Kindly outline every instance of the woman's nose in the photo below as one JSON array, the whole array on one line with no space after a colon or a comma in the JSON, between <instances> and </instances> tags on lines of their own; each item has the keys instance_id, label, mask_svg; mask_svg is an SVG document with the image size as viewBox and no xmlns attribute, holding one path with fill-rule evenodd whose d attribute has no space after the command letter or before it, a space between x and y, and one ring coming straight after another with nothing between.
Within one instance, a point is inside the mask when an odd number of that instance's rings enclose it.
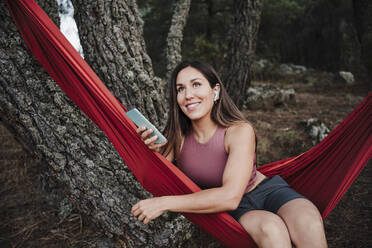
<instances>
[{"instance_id":1,"label":"woman's nose","mask_svg":"<svg viewBox=\"0 0 372 248\"><path fill-rule=\"evenodd\" d=\"M185 89L185 98L188 99L192 98L194 94L193 95L193 90L191 89Z\"/></svg>"}]
</instances>

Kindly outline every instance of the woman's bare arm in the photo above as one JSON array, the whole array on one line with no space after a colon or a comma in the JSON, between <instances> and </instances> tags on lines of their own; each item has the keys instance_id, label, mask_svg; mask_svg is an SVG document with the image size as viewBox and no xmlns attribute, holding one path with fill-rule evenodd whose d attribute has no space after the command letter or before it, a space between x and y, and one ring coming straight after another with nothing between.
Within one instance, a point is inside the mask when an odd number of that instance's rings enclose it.
<instances>
[{"instance_id":1,"label":"woman's bare arm","mask_svg":"<svg viewBox=\"0 0 372 248\"><path fill-rule=\"evenodd\" d=\"M221 187L202 190L198 192L190 194L173 196L168 196L152 198L141 201L132 207L132 215L143 215L143 219L148 218L145 223L152 219L157 217L165 211L199 213L212 213L236 209L246 188L251 176L254 161L255 143L255 136L253 128L247 122L246 123L230 127L226 134L225 141L227 145L229 155L223 176L223 182Z\"/></svg>"},{"instance_id":2,"label":"woman's bare arm","mask_svg":"<svg viewBox=\"0 0 372 248\"><path fill-rule=\"evenodd\" d=\"M223 176L223 182L221 187L203 190L192 194L173 196L165 196L164 201L168 211L180 212L209 213L236 209L248 184L252 171L254 161L255 145L255 136L253 128L248 124L242 124L231 127L226 134L226 141L229 155Z\"/></svg>"}]
</instances>

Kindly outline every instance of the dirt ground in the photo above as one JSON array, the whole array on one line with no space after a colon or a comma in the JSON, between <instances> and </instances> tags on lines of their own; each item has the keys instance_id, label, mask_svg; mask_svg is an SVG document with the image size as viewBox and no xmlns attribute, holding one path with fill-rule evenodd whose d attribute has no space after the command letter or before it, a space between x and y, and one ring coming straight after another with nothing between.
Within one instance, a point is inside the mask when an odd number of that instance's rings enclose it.
<instances>
[{"instance_id":1,"label":"dirt ground","mask_svg":"<svg viewBox=\"0 0 372 248\"><path fill-rule=\"evenodd\" d=\"M122 247L120 240L109 240L88 218L75 211L62 220L59 216L60 208L58 203L53 204L44 194L40 174L40 163L25 151L3 125L0 123L0 224L0 247L53 247ZM310 138L298 124L302 119L317 118L332 130L368 95L368 87L361 83L353 85L331 84L295 84L277 83L282 88L294 88L296 92L296 103L292 104L279 106L270 110L244 111L248 118L255 126L258 137L258 163L261 165L303 152L313 146ZM325 225L329 247L352 247L367 248L372 247L372 237L371 233L372 225L372 182L371 163L369 163L334 210L325 220Z\"/></svg>"}]
</instances>

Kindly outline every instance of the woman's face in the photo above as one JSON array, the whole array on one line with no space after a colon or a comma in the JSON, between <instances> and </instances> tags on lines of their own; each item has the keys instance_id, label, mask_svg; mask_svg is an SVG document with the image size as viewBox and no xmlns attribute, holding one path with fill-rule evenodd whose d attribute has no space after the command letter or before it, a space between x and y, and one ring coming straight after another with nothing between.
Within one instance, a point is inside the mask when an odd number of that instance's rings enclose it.
<instances>
[{"instance_id":1,"label":"woman's face","mask_svg":"<svg viewBox=\"0 0 372 248\"><path fill-rule=\"evenodd\" d=\"M210 118L210 116L214 102L214 90L220 91L218 83L214 89L212 89L208 81L201 72L196 69L192 67L188 66L180 71L177 76L176 82L177 98L177 102L184 114L193 121L196 121L205 118Z\"/></svg>"}]
</instances>

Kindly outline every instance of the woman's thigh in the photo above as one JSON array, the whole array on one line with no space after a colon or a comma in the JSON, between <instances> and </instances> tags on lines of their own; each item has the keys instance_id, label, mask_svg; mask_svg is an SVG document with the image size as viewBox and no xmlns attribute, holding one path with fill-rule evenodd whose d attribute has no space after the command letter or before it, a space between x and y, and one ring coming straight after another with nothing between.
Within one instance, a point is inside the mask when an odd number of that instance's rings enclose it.
<instances>
[{"instance_id":1,"label":"woman's thigh","mask_svg":"<svg viewBox=\"0 0 372 248\"><path fill-rule=\"evenodd\" d=\"M286 203L280 207L277 213L283 220L287 226L291 239L295 244L300 241L304 239L309 238L320 241L322 243L326 242L325 237L323 223L322 218L318 210L314 204L310 200L298 198L290 201Z\"/></svg>"},{"instance_id":2,"label":"woman's thigh","mask_svg":"<svg viewBox=\"0 0 372 248\"><path fill-rule=\"evenodd\" d=\"M284 221L288 227L289 228L296 224L302 224L297 222L297 220L301 220L301 217L305 217L311 219L318 220L322 220L321 216L318 210L314 204L310 201L306 199L302 198L298 198L300 199L295 199L290 201L286 203L282 206L279 209L277 213Z\"/></svg>"}]
</instances>

